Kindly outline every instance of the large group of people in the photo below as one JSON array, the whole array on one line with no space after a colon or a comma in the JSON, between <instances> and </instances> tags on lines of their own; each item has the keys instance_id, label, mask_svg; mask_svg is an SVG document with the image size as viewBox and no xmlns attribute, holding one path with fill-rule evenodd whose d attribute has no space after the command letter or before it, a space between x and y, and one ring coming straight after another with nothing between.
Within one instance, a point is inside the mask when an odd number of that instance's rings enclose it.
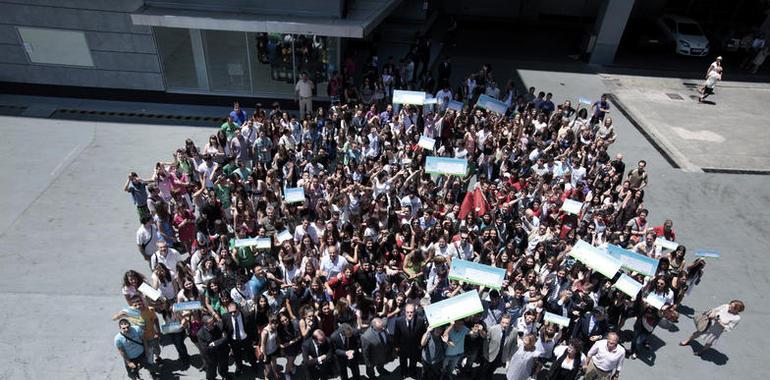
<instances>
[{"instance_id":1,"label":"large group of people","mask_svg":"<svg viewBox=\"0 0 770 380\"><path fill-rule=\"evenodd\" d=\"M397 359L400 378L449 379L465 376L487 379L503 367L508 379L617 379L625 359L648 354L647 339L659 323L677 323L677 307L704 275L704 259L689 260L684 244L669 252L655 245L656 237L679 243L671 219L654 224L645 205L649 179L645 160L628 167L621 153L611 156L608 149L616 140L609 102L602 96L591 105L568 100L556 105L551 95L533 88L518 95L512 85L497 89L489 64L467 78L456 92L449 83L450 62L447 58L432 93L437 105L361 104L358 98L346 98L315 110L305 102L301 115L259 105L247 111L236 103L226 122L204 142L186 140L143 177L131 171L123 187L135 204L139 226L136 234L137 266L122 277L122 293L128 306L113 316L120 329L114 341L132 379L145 367L156 377L161 368L160 338L173 344L182 363L189 366L191 355L199 353L206 379L231 378L230 363L234 362L235 374L245 373L268 379L289 379L303 371L306 379L388 377L386 366ZM611 244L660 260L654 276L625 271L645 286L634 299L613 287L613 281L568 254L579 239L601 249ZM425 318L424 307L478 289L484 311L442 326L432 326ZM454 260L467 260L506 270L501 289L488 289L448 278ZM733 328L744 305L738 301L701 315L708 325L682 344L705 334L711 345L723 330ZM458 177L425 172L426 156L466 159L468 172ZM475 106L482 94L506 103L505 115ZM567 199L582 204L578 213L568 212L560 207ZM569 319L566 326L544 320L545 312ZM303 188L304 199L286 198L287 189ZM664 305L649 305L645 300L650 293L664 299ZM432 148L418 143L422 135L436 141ZM426 88L410 80L395 88ZM462 102L462 109L449 107L450 100ZM188 352L187 341L193 342L198 352ZM196 301L201 307L174 307Z\"/></svg>"}]
</instances>

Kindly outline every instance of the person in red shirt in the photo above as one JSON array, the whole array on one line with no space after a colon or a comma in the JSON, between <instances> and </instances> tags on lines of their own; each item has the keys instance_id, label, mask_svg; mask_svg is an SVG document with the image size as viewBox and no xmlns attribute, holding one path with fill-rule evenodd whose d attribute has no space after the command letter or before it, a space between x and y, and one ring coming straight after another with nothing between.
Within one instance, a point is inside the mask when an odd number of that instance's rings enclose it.
<instances>
[{"instance_id":1,"label":"person in red shirt","mask_svg":"<svg viewBox=\"0 0 770 380\"><path fill-rule=\"evenodd\" d=\"M349 293L349 287L352 281L352 271L350 267L347 267L343 272L339 273L334 277L327 281L325 285L328 292L333 295L333 299L336 300L346 297Z\"/></svg>"},{"instance_id":2,"label":"person in red shirt","mask_svg":"<svg viewBox=\"0 0 770 380\"><path fill-rule=\"evenodd\" d=\"M657 237L662 237L670 241L675 241L676 234L673 228L673 222L671 219L667 219L662 226L657 226L653 228L654 232Z\"/></svg>"}]
</instances>

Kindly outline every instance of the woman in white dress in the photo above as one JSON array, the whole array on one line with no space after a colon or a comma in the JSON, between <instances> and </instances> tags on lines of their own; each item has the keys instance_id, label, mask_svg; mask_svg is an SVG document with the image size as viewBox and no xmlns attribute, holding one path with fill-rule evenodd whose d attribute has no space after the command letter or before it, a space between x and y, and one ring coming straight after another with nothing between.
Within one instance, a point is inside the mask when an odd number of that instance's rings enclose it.
<instances>
[{"instance_id":1,"label":"woman in white dress","mask_svg":"<svg viewBox=\"0 0 770 380\"><path fill-rule=\"evenodd\" d=\"M507 380L525 380L529 378L533 372L536 359L540 356L541 352L536 350L536 345L537 339L535 335L531 334L522 337L523 344L520 344L517 350L512 357L508 364L506 375Z\"/></svg>"},{"instance_id":2,"label":"woman in white dress","mask_svg":"<svg viewBox=\"0 0 770 380\"><path fill-rule=\"evenodd\" d=\"M745 306L743 302L739 300L734 300L727 304L721 305L707 312L707 317L709 320L709 324L705 331L696 331L688 338L680 343L681 346L687 346L694 338L703 337L703 347L694 354L699 356L715 344L723 332L733 330L737 325L741 318L739 314L745 310Z\"/></svg>"}]
</instances>

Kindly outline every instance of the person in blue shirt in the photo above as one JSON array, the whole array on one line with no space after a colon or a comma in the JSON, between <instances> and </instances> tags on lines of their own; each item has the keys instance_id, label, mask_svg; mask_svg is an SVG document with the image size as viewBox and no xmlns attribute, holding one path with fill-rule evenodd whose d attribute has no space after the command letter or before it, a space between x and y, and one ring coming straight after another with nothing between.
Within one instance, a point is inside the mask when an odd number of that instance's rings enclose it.
<instances>
[{"instance_id":1,"label":"person in blue shirt","mask_svg":"<svg viewBox=\"0 0 770 380\"><path fill-rule=\"evenodd\" d=\"M114 339L114 344L120 355L123 359L129 379L135 379L139 378L139 370L143 367L147 368L154 380L160 376L158 374L150 364L146 362L144 353L143 330L141 326L132 326L126 318L118 320L119 332Z\"/></svg>"},{"instance_id":2,"label":"person in blue shirt","mask_svg":"<svg viewBox=\"0 0 770 380\"><path fill-rule=\"evenodd\" d=\"M250 288L251 294L255 295L260 295L266 289L267 283L267 279L261 265L256 265L253 269L253 275L246 285Z\"/></svg>"},{"instance_id":3,"label":"person in blue shirt","mask_svg":"<svg viewBox=\"0 0 770 380\"><path fill-rule=\"evenodd\" d=\"M240 126L243 125L247 118L247 117L246 113L242 110L241 110L239 102L235 101L233 105L233 111L231 111L230 116L235 123Z\"/></svg>"},{"instance_id":4,"label":"person in blue shirt","mask_svg":"<svg viewBox=\"0 0 770 380\"><path fill-rule=\"evenodd\" d=\"M136 172L131 172L128 176L127 180L124 186L124 191L130 193L134 204L137 208L137 213L141 222L144 217L150 217L151 215L147 203L148 198L147 181L140 178Z\"/></svg>"},{"instance_id":5,"label":"person in blue shirt","mask_svg":"<svg viewBox=\"0 0 770 380\"><path fill-rule=\"evenodd\" d=\"M599 101L596 102L592 105L593 113L591 124L594 124L603 121L606 114L610 112L610 106L608 101L606 95L602 95Z\"/></svg>"},{"instance_id":6,"label":"person in blue shirt","mask_svg":"<svg viewBox=\"0 0 770 380\"><path fill-rule=\"evenodd\" d=\"M455 368L463 356L465 349L464 345L465 341L465 336L471 331L465 325L463 320L451 322L449 326L445 331L442 338L447 345L445 355L442 372L442 377L447 378L452 378L452 374Z\"/></svg>"}]
</instances>

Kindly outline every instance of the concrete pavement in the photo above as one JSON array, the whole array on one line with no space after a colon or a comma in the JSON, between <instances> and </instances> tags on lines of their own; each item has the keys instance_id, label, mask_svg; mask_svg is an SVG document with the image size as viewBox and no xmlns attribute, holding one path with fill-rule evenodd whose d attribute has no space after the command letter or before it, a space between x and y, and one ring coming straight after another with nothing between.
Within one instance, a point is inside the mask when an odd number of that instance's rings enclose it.
<instances>
[{"instance_id":1,"label":"concrete pavement","mask_svg":"<svg viewBox=\"0 0 770 380\"><path fill-rule=\"evenodd\" d=\"M0 310L0 379L103 379L124 377L124 371L111 342L118 328L109 316L124 305L119 285L124 271L131 268L146 271L145 263L136 253L134 238L137 223L130 197L121 190L126 174L133 169L146 176L156 161L169 158L172 151L190 136L200 145L213 129L135 124L122 124L0 117L0 126L5 138L0 141L0 154L5 164L0 192L0 300L6 307ZM717 378L764 379L763 349L770 344L770 333L765 327L769 312L770 266L764 251L770 244L768 177L685 172L671 167L625 118L613 111L619 140L610 151L624 153L629 166L639 159L647 160L651 179L645 200L653 223L673 218L680 242L688 247L690 260L695 249L706 248L721 250L722 258L710 260L704 280L683 303L697 311L740 297L748 305L738 329L724 335L715 350L700 358L692 355L692 349L676 346L693 328L690 320L683 317L675 330L656 329L654 366L651 359L626 361L622 379L702 379ZM593 97L610 90L599 75L512 69L525 85L556 93L556 101L580 96ZM192 369L167 374L168 378L199 379L202 374ZM174 359L173 347L165 347L163 356ZM495 69L503 71L503 61Z\"/></svg>"}]
</instances>

